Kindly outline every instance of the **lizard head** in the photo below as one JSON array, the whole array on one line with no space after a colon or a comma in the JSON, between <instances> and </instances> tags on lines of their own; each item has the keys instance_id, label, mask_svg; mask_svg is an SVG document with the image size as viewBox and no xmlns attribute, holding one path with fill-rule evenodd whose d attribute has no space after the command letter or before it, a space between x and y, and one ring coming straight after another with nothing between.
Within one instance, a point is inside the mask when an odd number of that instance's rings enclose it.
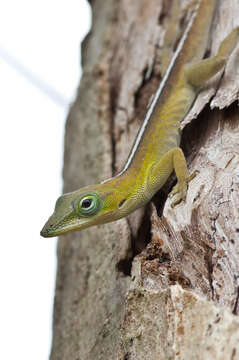
<instances>
[{"instance_id":1,"label":"lizard head","mask_svg":"<svg viewBox=\"0 0 239 360\"><path fill-rule=\"evenodd\" d=\"M110 181L109 182L91 186L88 186L76 191L62 195L56 202L55 208L54 212L41 231L41 235L44 237L54 237L65 233L84 229L91 226L105 223L116 220L125 215L120 205L124 203L123 194L116 192Z\"/></svg>"}]
</instances>

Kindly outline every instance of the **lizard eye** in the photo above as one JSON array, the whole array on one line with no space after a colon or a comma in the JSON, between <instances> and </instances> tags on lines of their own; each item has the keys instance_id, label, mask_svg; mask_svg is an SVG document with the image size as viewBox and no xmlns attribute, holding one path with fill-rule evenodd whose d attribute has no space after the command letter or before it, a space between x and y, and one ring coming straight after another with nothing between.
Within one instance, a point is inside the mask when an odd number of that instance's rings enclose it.
<instances>
[{"instance_id":1,"label":"lizard eye","mask_svg":"<svg viewBox=\"0 0 239 360\"><path fill-rule=\"evenodd\" d=\"M77 207L76 210L79 216L87 217L93 215L94 215L100 210L101 206L101 201L98 195L96 194L91 194L84 196L79 202Z\"/></svg>"}]
</instances>

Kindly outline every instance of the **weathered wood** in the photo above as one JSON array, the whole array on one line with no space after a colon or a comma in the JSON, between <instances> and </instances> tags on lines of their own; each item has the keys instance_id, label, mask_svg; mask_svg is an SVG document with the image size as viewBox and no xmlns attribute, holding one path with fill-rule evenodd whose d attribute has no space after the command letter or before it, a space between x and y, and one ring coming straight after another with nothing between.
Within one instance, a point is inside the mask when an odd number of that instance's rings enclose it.
<instances>
[{"instance_id":1,"label":"weathered wood","mask_svg":"<svg viewBox=\"0 0 239 360\"><path fill-rule=\"evenodd\" d=\"M190 170L199 169L200 173L189 185L187 200L172 210L166 196L173 178L146 209L141 209L127 219L78 232L61 237L58 244L58 264L54 313L54 333L51 360L84 360L117 359L121 360L188 359L236 359L239 355L239 320L232 313L237 314L239 291L239 121L237 100L239 92L238 47L233 54L224 72L211 80L199 96L192 110L182 125L183 133L182 144L186 154ZM93 184L110 176L120 170L126 160L149 103L161 79L161 52L165 30L169 21L171 2L164 0L103 0L95 0L91 2L93 14L92 29L83 43L83 74L76 100L70 110L66 127L64 175L64 191L72 191L86 184ZM237 0L221 0L212 31L213 44L212 53L215 53L220 42L239 22L239 9ZM186 7L191 1L180 1L182 8ZM182 28L189 18L182 15Z\"/></svg>"}]
</instances>

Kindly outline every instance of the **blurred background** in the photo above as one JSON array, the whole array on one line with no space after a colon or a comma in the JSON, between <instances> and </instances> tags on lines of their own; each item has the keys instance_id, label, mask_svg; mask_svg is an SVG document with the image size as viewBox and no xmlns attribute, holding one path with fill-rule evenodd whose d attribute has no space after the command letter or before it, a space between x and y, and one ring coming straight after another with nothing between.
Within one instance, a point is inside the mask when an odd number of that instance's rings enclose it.
<instances>
[{"instance_id":1,"label":"blurred background","mask_svg":"<svg viewBox=\"0 0 239 360\"><path fill-rule=\"evenodd\" d=\"M1 3L0 24L0 100L1 152L1 208L0 295L0 359L47 360L49 355L52 335L52 318L56 265L56 238L45 239L40 237L39 233L44 223L53 210L56 199L61 192L62 186L63 147L64 125L69 106L74 99L81 73L80 64L80 43L89 30L91 18L89 5L86 0L40 0L9 0Z\"/></svg>"}]
</instances>

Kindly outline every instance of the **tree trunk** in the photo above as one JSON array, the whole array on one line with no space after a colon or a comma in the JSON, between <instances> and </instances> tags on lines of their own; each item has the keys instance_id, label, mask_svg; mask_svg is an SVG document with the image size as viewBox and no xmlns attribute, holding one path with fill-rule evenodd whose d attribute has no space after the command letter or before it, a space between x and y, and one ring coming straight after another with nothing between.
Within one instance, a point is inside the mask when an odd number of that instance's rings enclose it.
<instances>
[{"instance_id":1,"label":"tree trunk","mask_svg":"<svg viewBox=\"0 0 239 360\"><path fill-rule=\"evenodd\" d=\"M197 169L201 172L189 185L186 201L171 209L167 196L173 177L146 208L137 211L126 219L60 237L58 245L58 265L54 313L54 333L51 360L107 360L222 359L239 360L239 320L237 316L239 291L239 130L238 100L239 88L238 51L234 51L225 70L211 80L200 94L190 113L182 124L183 133L182 144L190 171ZM83 43L83 74L76 100L70 110L66 127L64 177L64 191L68 192L110 177L121 169L126 159L150 101L161 80L161 56L164 33L170 18L171 0L92 0L93 21L91 31ZM221 40L239 23L239 8L237 0L220 0L212 31L213 45L208 49L214 54ZM182 16L180 26L185 27L190 15ZM183 10L191 1L179 1Z\"/></svg>"}]
</instances>

